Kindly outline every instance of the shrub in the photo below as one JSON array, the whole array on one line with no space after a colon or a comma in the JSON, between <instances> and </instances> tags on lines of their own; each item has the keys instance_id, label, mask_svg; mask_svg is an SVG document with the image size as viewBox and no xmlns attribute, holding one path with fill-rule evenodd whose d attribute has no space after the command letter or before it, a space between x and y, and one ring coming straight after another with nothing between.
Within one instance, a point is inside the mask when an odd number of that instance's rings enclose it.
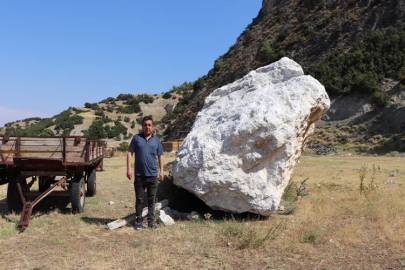
<instances>
[{"instance_id":1,"label":"shrub","mask_svg":"<svg viewBox=\"0 0 405 270\"><path fill-rule=\"evenodd\" d=\"M101 109L97 103L90 103L86 102L84 105L86 109L87 108L95 110L101 110Z\"/></svg>"},{"instance_id":2,"label":"shrub","mask_svg":"<svg viewBox=\"0 0 405 270\"><path fill-rule=\"evenodd\" d=\"M306 243L316 244L318 240L319 236L317 232L315 231L308 231L310 232L306 232L303 236L303 242Z\"/></svg>"},{"instance_id":3,"label":"shrub","mask_svg":"<svg viewBox=\"0 0 405 270\"><path fill-rule=\"evenodd\" d=\"M118 151L125 152L127 151L129 147L129 143L127 142L121 142L117 148Z\"/></svg>"},{"instance_id":4,"label":"shrub","mask_svg":"<svg viewBox=\"0 0 405 270\"><path fill-rule=\"evenodd\" d=\"M139 103L142 102L146 104L152 103L154 102L154 98L153 97L146 94L140 94L142 95L138 95L137 100Z\"/></svg>"},{"instance_id":5,"label":"shrub","mask_svg":"<svg viewBox=\"0 0 405 270\"><path fill-rule=\"evenodd\" d=\"M119 101L124 101L129 100L134 98L135 97L131 94L121 94L117 96L116 100Z\"/></svg>"},{"instance_id":6,"label":"shrub","mask_svg":"<svg viewBox=\"0 0 405 270\"><path fill-rule=\"evenodd\" d=\"M113 97L109 97L99 102L100 103L104 103L109 104L110 102L114 102L115 100L115 98Z\"/></svg>"},{"instance_id":7,"label":"shrub","mask_svg":"<svg viewBox=\"0 0 405 270\"><path fill-rule=\"evenodd\" d=\"M370 96L371 103L379 107L387 107L389 104L390 99L388 95L385 94L380 92L375 92Z\"/></svg>"},{"instance_id":8,"label":"shrub","mask_svg":"<svg viewBox=\"0 0 405 270\"><path fill-rule=\"evenodd\" d=\"M221 58L221 57L217 59L214 64L214 72L216 72L220 70L223 66L225 66L226 63L223 58Z\"/></svg>"},{"instance_id":9,"label":"shrub","mask_svg":"<svg viewBox=\"0 0 405 270\"><path fill-rule=\"evenodd\" d=\"M103 127L103 123L101 121L97 120L94 120L92 124L87 131L84 131L85 136L86 136L91 140L96 140L103 139L107 137L107 134Z\"/></svg>"},{"instance_id":10,"label":"shrub","mask_svg":"<svg viewBox=\"0 0 405 270\"><path fill-rule=\"evenodd\" d=\"M173 95L169 93L171 92L166 92L162 97L165 99L170 99L172 96Z\"/></svg>"},{"instance_id":11,"label":"shrub","mask_svg":"<svg viewBox=\"0 0 405 270\"><path fill-rule=\"evenodd\" d=\"M362 92L372 96L378 89L378 85L383 77L395 75L395 71L400 71L405 65L405 29L399 30L392 28L388 28L381 30L377 30L371 33L361 41L354 44L348 53L341 50L339 50L324 61L317 64L312 65L307 68L306 72L319 80L325 87L328 92L337 94L348 93L354 91ZM377 93L374 98L377 104L384 106L388 100ZM404 73L397 73L399 75Z\"/></svg>"}]
</instances>

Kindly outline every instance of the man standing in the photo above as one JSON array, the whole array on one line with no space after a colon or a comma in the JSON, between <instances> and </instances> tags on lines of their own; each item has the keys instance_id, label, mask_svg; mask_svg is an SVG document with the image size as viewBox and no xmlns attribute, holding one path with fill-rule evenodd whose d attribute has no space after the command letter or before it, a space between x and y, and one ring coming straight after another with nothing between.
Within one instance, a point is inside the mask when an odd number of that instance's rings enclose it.
<instances>
[{"instance_id":1,"label":"man standing","mask_svg":"<svg viewBox=\"0 0 405 270\"><path fill-rule=\"evenodd\" d=\"M158 176L156 157L158 158L160 171L159 177L159 181L162 182L164 178L163 169L163 148L159 138L153 135L153 120L151 116L147 116L143 118L142 127L143 132L138 134L133 137L127 153L127 178L132 181L132 172L131 167L132 157L135 152L135 179L134 183L136 198L136 224L135 228L140 231L143 227L142 210L145 188L147 188L148 210L148 227L152 229L157 229L157 228L154 222L155 218L155 201L158 185Z\"/></svg>"}]
</instances>

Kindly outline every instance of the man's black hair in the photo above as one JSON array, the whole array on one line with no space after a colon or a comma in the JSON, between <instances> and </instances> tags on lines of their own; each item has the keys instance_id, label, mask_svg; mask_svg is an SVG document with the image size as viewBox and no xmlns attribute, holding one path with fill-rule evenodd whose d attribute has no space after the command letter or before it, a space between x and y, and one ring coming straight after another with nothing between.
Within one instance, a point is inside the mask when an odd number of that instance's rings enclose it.
<instances>
[{"instance_id":1,"label":"man's black hair","mask_svg":"<svg viewBox=\"0 0 405 270\"><path fill-rule=\"evenodd\" d=\"M151 120L153 125L153 117L150 115L146 116L145 116L142 121L142 126L145 122L146 121Z\"/></svg>"}]
</instances>

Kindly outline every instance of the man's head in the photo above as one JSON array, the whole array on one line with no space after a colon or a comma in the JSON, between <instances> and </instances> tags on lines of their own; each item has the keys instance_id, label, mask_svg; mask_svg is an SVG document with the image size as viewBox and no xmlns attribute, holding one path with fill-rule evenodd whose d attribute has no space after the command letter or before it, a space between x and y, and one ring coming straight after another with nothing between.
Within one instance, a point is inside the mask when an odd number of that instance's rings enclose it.
<instances>
[{"instance_id":1,"label":"man's head","mask_svg":"<svg viewBox=\"0 0 405 270\"><path fill-rule=\"evenodd\" d=\"M154 128L153 123L153 118L150 116L146 116L143 118L142 125L142 129L145 137L146 136L150 136L152 133Z\"/></svg>"}]
</instances>

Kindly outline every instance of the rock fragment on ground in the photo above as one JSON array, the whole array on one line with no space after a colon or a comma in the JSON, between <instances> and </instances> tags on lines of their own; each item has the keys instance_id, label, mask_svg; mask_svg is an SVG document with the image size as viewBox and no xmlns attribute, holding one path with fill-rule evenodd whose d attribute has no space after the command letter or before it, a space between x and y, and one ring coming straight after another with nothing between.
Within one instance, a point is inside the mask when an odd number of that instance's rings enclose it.
<instances>
[{"instance_id":1,"label":"rock fragment on ground","mask_svg":"<svg viewBox=\"0 0 405 270\"><path fill-rule=\"evenodd\" d=\"M213 209L236 213L250 212L268 216L276 210L290 178L294 166L302 154L306 142L314 130L314 122L320 118L330 106L330 100L323 86L315 79L310 76L305 76L301 67L295 62L287 58L283 58L279 61L251 72L243 78L216 90L206 98L203 110L198 114L192 129L179 150L173 166L174 183L192 192Z\"/></svg>"},{"instance_id":2,"label":"rock fragment on ground","mask_svg":"<svg viewBox=\"0 0 405 270\"><path fill-rule=\"evenodd\" d=\"M158 211L158 223L167 226L175 224L175 223L172 217L171 217L162 209Z\"/></svg>"}]
</instances>

